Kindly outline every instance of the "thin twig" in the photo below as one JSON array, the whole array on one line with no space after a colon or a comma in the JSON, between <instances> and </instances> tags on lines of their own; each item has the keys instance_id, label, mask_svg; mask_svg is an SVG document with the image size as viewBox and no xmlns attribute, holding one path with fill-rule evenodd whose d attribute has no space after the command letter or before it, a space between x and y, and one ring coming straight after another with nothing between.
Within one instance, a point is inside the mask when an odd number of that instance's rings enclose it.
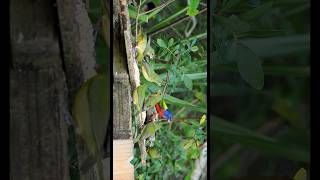
<instances>
[{"instance_id":1,"label":"thin twig","mask_svg":"<svg viewBox=\"0 0 320 180\"><path fill-rule=\"evenodd\" d=\"M173 27L169 27L182 39L183 38L182 34L175 28Z\"/></svg>"},{"instance_id":2,"label":"thin twig","mask_svg":"<svg viewBox=\"0 0 320 180\"><path fill-rule=\"evenodd\" d=\"M138 44L138 22L140 10L141 4L141 0L139 0L138 11L137 9L136 23L136 44Z\"/></svg>"},{"instance_id":3,"label":"thin twig","mask_svg":"<svg viewBox=\"0 0 320 180\"><path fill-rule=\"evenodd\" d=\"M192 26L188 31L186 27L185 31L185 36L188 38L191 34L195 28L197 24L197 21L195 17L193 17L191 18L192 22Z\"/></svg>"},{"instance_id":4,"label":"thin twig","mask_svg":"<svg viewBox=\"0 0 320 180\"><path fill-rule=\"evenodd\" d=\"M167 71L166 83L165 81L165 86L162 93L162 100L163 100L166 92L169 81L169 74Z\"/></svg>"},{"instance_id":5,"label":"thin twig","mask_svg":"<svg viewBox=\"0 0 320 180\"><path fill-rule=\"evenodd\" d=\"M149 36L152 36L159 33L164 31L181 23L191 18L191 17L187 15L177 20L170 25L169 26L165 26L159 29L149 33ZM200 10L198 14L196 15L198 15L208 10L206 9L208 8L203 8L205 9Z\"/></svg>"},{"instance_id":6,"label":"thin twig","mask_svg":"<svg viewBox=\"0 0 320 180\"><path fill-rule=\"evenodd\" d=\"M148 11L142 13L139 15L144 15L152 12L159 9L163 8L171 3L175 1L176 0L171 0L167 1L163 3L157 7Z\"/></svg>"}]
</instances>

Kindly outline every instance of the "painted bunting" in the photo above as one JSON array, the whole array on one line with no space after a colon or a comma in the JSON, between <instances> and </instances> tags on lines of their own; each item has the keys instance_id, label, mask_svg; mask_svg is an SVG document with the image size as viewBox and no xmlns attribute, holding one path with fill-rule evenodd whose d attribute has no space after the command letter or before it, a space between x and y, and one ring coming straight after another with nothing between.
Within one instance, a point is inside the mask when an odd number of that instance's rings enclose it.
<instances>
[{"instance_id":1,"label":"painted bunting","mask_svg":"<svg viewBox=\"0 0 320 180\"><path fill-rule=\"evenodd\" d=\"M172 114L168 109L167 105L165 103L164 100L160 101L161 106L162 105L161 107L158 102L155 106L156 110L160 117L166 119L171 123L172 121Z\"/></svg>"}]
</instances>

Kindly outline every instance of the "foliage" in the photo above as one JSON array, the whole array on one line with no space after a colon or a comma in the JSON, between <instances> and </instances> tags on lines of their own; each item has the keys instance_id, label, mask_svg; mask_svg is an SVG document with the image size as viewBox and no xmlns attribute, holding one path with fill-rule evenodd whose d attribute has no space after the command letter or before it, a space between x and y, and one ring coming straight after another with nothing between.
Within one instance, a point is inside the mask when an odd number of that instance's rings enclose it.
<instances>
[{"instance_id":1,"label":"foliage","mask_svg":"<svg viewBox=\"0 0 320 180\"><path fill-rule=\"evenodd\" d=\"M200 12L203 7L199 5L200 1L190 1L190 5L185 1L168 1L163 2L159 1L143 1L129 5L129 15L132 21L132 26L133 38L137 40L137 46L138 64L141 74L140 76L141 84L134 92L134 102L137 111L145 109L153 108L156 103L164 99L173 115L173 124L167 123L155 132L155 139L151 138L147 139L147 153L146 166L143 165L141 157L141 150L137 143L134 149L135 158L130 162L135 166L135 177L138 179L155 179L190 178L196 160L200 155L200 147L207 141L206 118L202 118L202 123L200 124L201 116L207 112L206 96L207 66L206 40L202 40L206 35L206 17L205 13L201 14ZM186 36L184 32L190 28L192 21L191 16L195 18L197 22L196 28L190 31L192 33ZM148 11L143 11L145 4L152 2L156 4L156 8ZM138 123L134 121L133 128L136 133L135 137L139 136L143 128L138 128ZM166 28L168 24L173 24L184 17L186 23L178 23L170 28Z\"/></svg>"},{"instance_id":2,"label":"foliage","mask_svg":"<svg viewBox=\"0 0 320 180\"><path fill-rule=\"evenodd\" d=\"M210 162L214 162L214 179L223 179L235 176L256 175L277 175L293 177L294 173L301 167L308 169L310 158L309 152L310 148L309 135L309 78L310 74L309 65L309 12L310 2L302 0L290 1L280 0L276 1L270 0L217 0L210 4L213 11L210 18L211 22L211 40L210 44L212 63L210 68L214 72L210 74L212 111L211 119L214 125L210 128L211 139L214 144L214 155ZM281 164L287 168L281 169Z\"/></svg>"}]
</instances>

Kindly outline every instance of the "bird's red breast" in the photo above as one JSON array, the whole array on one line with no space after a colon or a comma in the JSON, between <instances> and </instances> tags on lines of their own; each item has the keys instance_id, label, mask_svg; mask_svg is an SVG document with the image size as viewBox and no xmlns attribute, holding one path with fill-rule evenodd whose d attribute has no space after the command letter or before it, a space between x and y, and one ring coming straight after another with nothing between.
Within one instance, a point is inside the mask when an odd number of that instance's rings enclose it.
<instances>
[{"instance_id":1,"label":"bird's red breast","mask_svg":"<svg viewBox=\"0 0 320 180\"><path fill-rule=\"evenodd\" d=\"M157 112L162 119L163 117L164 111L160 106L157 102L157 104L155 106Z\"/></svg>"}]
</instances>

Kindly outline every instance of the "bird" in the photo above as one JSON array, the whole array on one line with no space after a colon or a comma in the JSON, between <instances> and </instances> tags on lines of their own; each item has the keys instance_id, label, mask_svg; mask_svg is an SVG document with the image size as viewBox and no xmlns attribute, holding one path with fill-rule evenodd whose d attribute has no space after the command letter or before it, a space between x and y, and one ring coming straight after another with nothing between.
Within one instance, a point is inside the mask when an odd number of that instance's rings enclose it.
<instances>
[{"instance_id":1,"label":"bird","mask_svg":"<svg viewBox=\"0 0 320 180\"><path fill-rule=\"evenodd\" d=\"M160 102L162 105L161 107L159 103L154 104L156 105L155 106L157 112L160 117L166 119L171 123L172 121L172 114L168 109L168 108L163 100Z\"/></svg>"}]
</instances>

